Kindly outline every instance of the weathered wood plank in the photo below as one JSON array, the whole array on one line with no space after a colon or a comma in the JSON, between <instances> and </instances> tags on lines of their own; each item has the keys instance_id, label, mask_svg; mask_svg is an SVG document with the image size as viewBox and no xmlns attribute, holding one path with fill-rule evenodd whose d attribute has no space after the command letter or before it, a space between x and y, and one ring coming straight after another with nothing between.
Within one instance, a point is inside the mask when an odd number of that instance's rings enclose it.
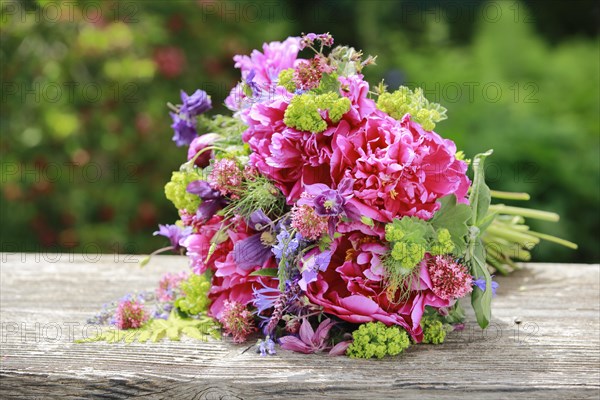
<instances>
[{"instance_id":1,"label":"weathered wood plank","mask_svg":"<svg viewBox=\"0 0 600 400\"><path fill-rule=\"evenodd\" d=\"M557 398L592 399L600 397L600 265L530 264L509 278L498 278L500 286L493 308L494 316L491 328L484 332L476 326L472 312L468 316L469 323L464 331L451 333L443 346L421 345L413 346L401 356L376 361L352 360L344 357L308 356L282 351L274 357L259 357L250 345L236 345L226 341L201 342L190 340L152 344L74 344L73 340L95 331L84 323L105 302L111 301L134 289L153 289L163 272L174 272L187 268L184 257L157 257L143 270L119 256L105 255L95 262L91 256L68 255L41 257L3 254L0 270L0 398L123 398L133 396L152 398L237 399L264 398L347 399L417 397L444 399L467 395L482 399L521 398Z\"/></svg>"}]
</instances>

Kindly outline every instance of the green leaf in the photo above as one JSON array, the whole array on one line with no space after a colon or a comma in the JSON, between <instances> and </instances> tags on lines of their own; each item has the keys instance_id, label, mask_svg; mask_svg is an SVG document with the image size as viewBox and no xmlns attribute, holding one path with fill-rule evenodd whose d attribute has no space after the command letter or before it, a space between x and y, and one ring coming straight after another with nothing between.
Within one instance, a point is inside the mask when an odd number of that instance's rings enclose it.
<instances>
[{"instance_id":1,"label":"green leaf","mask_svg":"<svg viewBox=\"0 0 600 400\"><path fill-rule=\"evenodd\" d=\"M470 221L470 225L481 227L480 225L486 216L491 200L490 190L485 181L484 161L486 157L492 154L494 150L488 150L487 152L476 155L473 160L474 179L469 200L473 213Z\"/></svg>"},{"instance_id":2,"label":"green leaf","mask_svg":"<svg viewBox=\"0 0 600 400\"><path fill-rule=\"evenodd\" d=\"M168 338L172 341L179 341L180 339L180 330L178 326L171 326L166 330L166 334Z\"/></svg>"},{"instance_id":3,"label":"green leaf","mask_svg":"<svg viewBox=\"0 0 600 400\"><path fill-rule=\"evenodd\" d=\"M160 328L160 329L153 331L153 332L150 339L153 342L157 342L163 338L164 338L167 330L165 329Z\"/></svg>"},{"instance_id":4,"label":"green leaf","mask_svg":"<svg viewBox=\"0 0 600 400\"><path fill-rule=\"evenodd\" d=\"M151 256L146 256L139 262L139 266L141 267L145 267L150 261L151 260Z\"/></svg>"},{"instance_id":5,"label":"green leaf","mask_svg":"<svg viewBox=\"0 0 600 400\"><path fill-rule=\"evenodd\" d=\"M191 338L203 341L207 341L207 336L205 333L201 332L199 328L188 326L190 327L184 327L182 330L183 333Z\"/></svg>"},{"instance_id":6,"label":"green leaf","mask_svg":"<svg viewBox=\"0 0 600 400\"><path fill-rule=\"evenodd\" d=\"M469 263L471 267L471 272L476 279L483 278L486 283L486 290L484 291L475 286L471 296L471 303L475 312L477 322L483 330L488 326L491 319L492 280L486 265L485 258L485 251L483 243L480 238L470 243L470 249L467 255L470 258Z\"/></svg>"},{"instance_id":7,"label":"green leaf","mask_svg":"<svg viewBox=\"0 0 600 400\"><path fill-rule=\"evenodd\" d=\"M249 276L258 276L273 277L277 277L278 272L278 268L264 268L252 272Z\"/></svg>"},{"instance_id":8,"label":"green leaf","mask_svg":"<svg viewBox=\"0 0 600 400\"><path fill-rule=\"evenodd\" d=\"M138 342L143 343L147 342L150 338L152 334L153 333L149 330L142 330L137 338Z\"/></svg>"},{"instance_id":9,"label":"green leaf","mask_svg":"<svg viewBox=\"0 0 600 400\"><path fill-rule=\"evenodd\" d=\"M436 230L445 228L449 231L455 247L454 254L463 254L466 249L466 238L468 231L467 221L471 218L472 214L470 206L466 204L457 204L457 199L455 195L449 195L439 200L441 207L430 222Z\"/></svg>"}]
</instances>

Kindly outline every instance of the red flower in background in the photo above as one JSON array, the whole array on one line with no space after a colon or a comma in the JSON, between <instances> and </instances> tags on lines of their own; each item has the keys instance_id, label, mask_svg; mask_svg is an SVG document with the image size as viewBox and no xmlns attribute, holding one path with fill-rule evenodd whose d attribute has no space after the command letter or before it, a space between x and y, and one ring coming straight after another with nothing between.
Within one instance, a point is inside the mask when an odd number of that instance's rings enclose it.
<instances>
[{"instance_id":1,"label":"red flower in background","mask_svg":"<svg viewBox=\"0 0 600 400\"><path fill-rule=\"evenodd\" d=\"M177 47L169 46L167 47L160 47L155 49L154 54L154 61L160 73L167 78L175 78L181 74L186 64L186 57L182 50Z\"/></svg>"}]
</instances>

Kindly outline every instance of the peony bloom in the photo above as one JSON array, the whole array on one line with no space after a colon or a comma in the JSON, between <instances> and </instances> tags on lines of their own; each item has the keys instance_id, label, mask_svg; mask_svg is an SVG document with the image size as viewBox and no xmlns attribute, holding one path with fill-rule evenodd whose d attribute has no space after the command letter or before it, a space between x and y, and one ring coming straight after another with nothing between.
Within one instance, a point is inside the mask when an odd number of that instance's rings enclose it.
<instances>
[{"instance_id":1,"label":"peony bloom","mask_svg":"<svg viewBox=\"0 0 600 400\"><path fill-rule=\"evenodd\" d=\"M300 47L300 38L296 37L288 37L285 41L281 42L276 41L263 44L263 53L257 50L253 50L250 56L242 55L234 55L235 67L241 69L242 79L246 80L253 73L252 81L263 89L274 83L277 79L280 72L286 69L294 67Z\"/></svg>"},{"instance_id":2,"label":"peony bloom","mask_svg":"<svg viewBox=\"0 0 600 400\"><path fill-rule=\"evenodd\" d=\"M209 253L212 244L211 241L215 235L220 229L222 224L223 218L219 216L214 216L204 223L198 233L190 235L181 241L181 245L187 249L187 255L190 261L190 266L195 274L202 274L209 268L214 271L214 263L218 260L224 260L228 252L232 250L232 245L229 241L225 241L215 246L209 258Z\"/></svg>"},{"instance_id":3,"label":"peony bloom","mask_svg":"<svg viewBox=\"0 0 600 400\"><path fill-rule=\"evenodd\" d=\"M224 232L220 232L223 219L219 215L208 220L198 234L191 235L182 243L187 249L187 253L194 272L200 274L209 269L213 271L213 275L209 297L211 301L208 314L218 319L221 318L225 305L225 301L234 301L246 305L252 301L254 290L261 287L260 281L265 285L276 287L277 281L268 278L250 275L254 270L262 268L275 268L276 264L273 256L252 263L238 264L235 258L234 244L239 243L257 233L240 220L235 221L234 225ZM212 242L216 234L223 235L216 240L216 246Z\"/></svg>"},{"instance_id":4,"label":"peony bloom","mask_svg":"<svg viewBox=\"0 0 600 400\"><path fill-rule=\"evenodd\" d=\"M380 260L386 250L377 237L372 237L356 232L336 240L332 247L333 254L330 266L324 271L319 272L318 279L308 285L306 295L312 303L323 307L324 312L331 314L352 323L362 323L374 321L380 321L387 325L399 325L406 329L416 341L420 341L422 337L420 322L425 306L446 307L452 304L454 300L442 299L432 291L432 285L425 262L421 263L419 278L414 281L409 295L406 300L390 301L383 284L384 270Z\"/></svg>"},{"instance_id":5,"label":"peony bloom","mask_svg":"<svg viewBox=\"0 0 600 400\"><path fill-rule=\"evenodd\" d=\"M273 42L263 44L263 53L255 49L250 56L242 55L234 55L235 67L241 69L242 80L252 91L251 99L244 91L244 84L241 83L234 87L225 101L226 106L233 111L240 111L247 112L248 108L254 104L270 100L275 90L279 74L283 70L294 67L300 47L300 38L296 37L289 37L283 42Z\"/></svg>"},{"instance_id":6,"label":"peony bloom","mask_svg":"<svg viewBox=\"0 0 600 400\"><path fill-rule=\"evenodd\" d=\"M381 222L390 222L393 218L401 216L416 216L423 219L430 219L440 206L435 200L454 193L459 201L465 202L469 183L466 173L467 164L455 158L456 148L453 142L442 138L434 132L424 131L420 125L411 121L408 113L400 122L380 112L371 115L360 129L354 130L346 136L336 136L331 168L334 180L341 179L348 175L355 179L353 204L366 216Z\"/></svg>"}]
</instances>

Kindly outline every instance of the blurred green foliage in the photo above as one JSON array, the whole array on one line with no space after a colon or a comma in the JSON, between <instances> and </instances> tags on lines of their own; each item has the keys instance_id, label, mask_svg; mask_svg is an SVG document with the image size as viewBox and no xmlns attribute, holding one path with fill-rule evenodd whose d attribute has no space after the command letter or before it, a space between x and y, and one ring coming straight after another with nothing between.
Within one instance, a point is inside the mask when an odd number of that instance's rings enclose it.
<instances>
[{"instance_id":1,"label":"blurred green foliage","mask_svg":"<svg viewBox=\"0 0 600 400\"><path fill-rule=\"evenodd\" d=\"M533 227L580 243L578 253L543 243L533 255L537 261L598 262L599 209L600 70L597 35L597 5L583 0L566 6L553 2L467 2L318 1L271 3L247 1L105 1L3 1L0 25L2 104L0 114L1 186L1 231L3 251L95 251L148 253L164 243L151 235L157 224L175 221L176 211L164 196L163 186L185 157L186 149L174 146L166 102L178 103L180 88L190 92L199 87L211 93L216 110L223 112L222 101L239 76L231 61L234 54L247 54L265 42L305 32L331 32L338 43L348 43L378 57L378 65L364 71L373 84L384 78L390 88L423 86L427 98L448 108L448 120L437 124L436 131L453 140L469 156L492 147L496 150L486 170L491 188L529 192L534 199L526 205L561 213L561 223L537 225ZM574 22L573 9L582 16Z\"/></svg>"}]
</instances>

